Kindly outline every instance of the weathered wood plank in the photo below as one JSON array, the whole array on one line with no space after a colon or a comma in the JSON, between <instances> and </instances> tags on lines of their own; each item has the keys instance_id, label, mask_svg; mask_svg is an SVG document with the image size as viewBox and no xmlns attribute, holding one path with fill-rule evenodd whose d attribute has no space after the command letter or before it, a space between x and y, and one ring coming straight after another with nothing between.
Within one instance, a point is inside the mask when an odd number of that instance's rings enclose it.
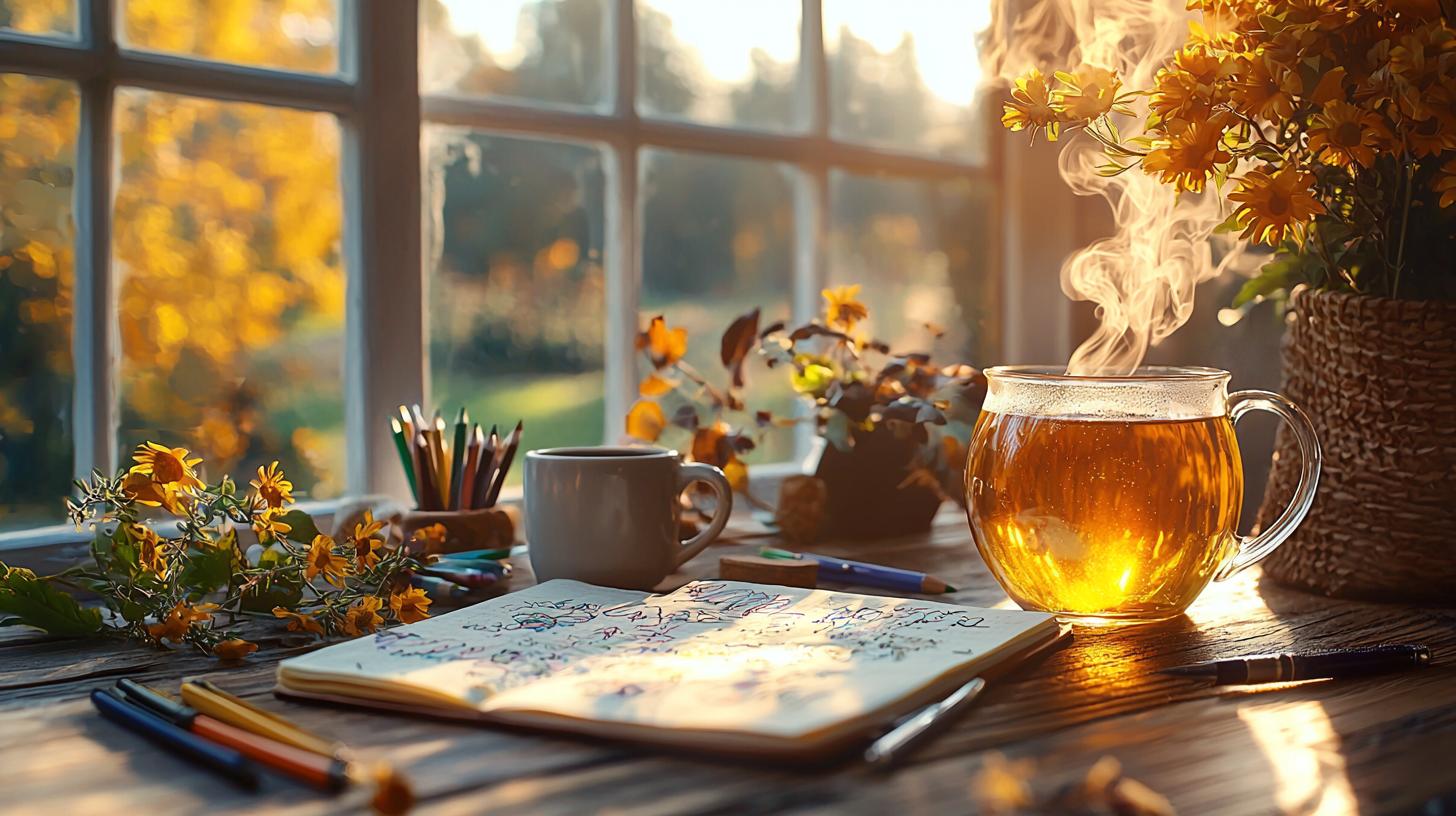
<instances>
[{"instance_id":1,"label":"weathered wood plank","mask_svg":"<svg viewBox=\"0 0 1456 816\"><path fill-rule=\"evenodd\" d=\"M993 752L1037 763L1032 786L1041 795L1080 775L1102 754L1112 754L1134 776L1167 796L1185 813L1307 812L1321 805L1334 811L1401 812L1456 791L1456 611L1334 601L1281 589L1248 574L1211 588L1186 616L1151 626L1079 631L1070 646L994 686L970 715L890 777L871 776L853 764L808 771L762 767L634 750L622 746L283 701L270 696L275 662L309 647L266 622L250 624L263 648L243 666L229 667L190 652L168 653L132 644L38 641L32 636L0 640L0 784L7 813L241 812L265 805L282 813L356 813L368 796L360 790L332 799L275 779L259 797L238 793L95 716L84 698L91 688L126 674L171 690L183 676L200 674L277 712L349 743L364 760L388 759L412 777L424 813L766 813L770 812L900 814L962 812L975 807L972 779ZM1248 690L1221 690L1157 673L1159 668L1231 654L1417 639L1434 648L1438 666L1408 675ZM963 522L953 515L928 535L892 541L824 544L821 551L935 572L962 589L945 601L985 606L1009 604L974 552ZM738 538L708 549L677 580L711 576L721 553L750 552L773 541L738 528ZM512 586L531 584L529 569L521 569Z\"/></svg>"}]
</instances>

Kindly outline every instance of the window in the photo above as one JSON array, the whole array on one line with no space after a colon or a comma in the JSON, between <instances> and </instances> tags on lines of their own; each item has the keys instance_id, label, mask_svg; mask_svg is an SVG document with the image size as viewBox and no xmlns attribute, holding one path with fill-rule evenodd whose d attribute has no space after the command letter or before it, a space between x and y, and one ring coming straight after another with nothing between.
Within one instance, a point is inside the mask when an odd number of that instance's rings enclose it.
<instances>
[{"instance_id":1,"label":"window","mask_svg":"<svg viewBox=\"0 0 1456 816\"><path fill-rule=\"evenodd\" d=\"M950 327L938 349L980 361L1001 349L1001 277L993 234L1000 198L975 66L974 29L985 23L985 4L923 0L887 7L871 0L749 0L729 6L686 0L239 0L0 0L0 536L60 521L60 501L74 475L117 468L140 439L177 440L206 457L213 476L279 460L309 499L398 491L402 482L385 427L399 401L468 406L491 422L526 421L528 447L616 441L639 378L632 339L641 318L661 312L693 332L693 353L709 364L719 331L740 311L762 305L769 319L810 317L824 285L863 281L874 316L871 329L891 341L930 345L926 323ZM792 458L796 440L777 439L755 453L758 462ZM781 407L792 399L784 385L762 381L754 398Z\"/></svg>"}]
</instances>

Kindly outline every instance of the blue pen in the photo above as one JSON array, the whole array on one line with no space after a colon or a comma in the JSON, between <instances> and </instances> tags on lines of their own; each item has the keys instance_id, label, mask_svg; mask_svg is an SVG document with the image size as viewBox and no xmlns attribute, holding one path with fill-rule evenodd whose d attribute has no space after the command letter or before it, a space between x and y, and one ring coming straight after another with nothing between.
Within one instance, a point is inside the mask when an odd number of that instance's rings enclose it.
<instances>
[{"instance_id":1,"label":"blue pen","mask_svg":"<svg viewBox=\"0 0 1456 816\"><path fill-rule=\"evenodd\" d=\"M410 578L411 585L425 590L428 596L435 601L453 601L461 599L469 594L469 588L445 579L421 575L415 575Z\"/></svg>"},{"instance_id":2,"label":"blue pen","mask_svg":"<svg viewBox=\"0 0 1456 816\"><path fill-rule=\"evenodd\" d=\"M445 570L466 570L489 573L499 577L509 577L512 573L512 569L509 564L497 561L481 561L461 560L445 557L426 565L430 568L435 568Z\"/></svg>"},{"instance_id":3,"label":"blue pen","mask_svg":"<svg viewBox=\"0 0 1456 816\"><path fill-rule=\"evenodd\" d=\"M209 741L125 700L121 693L113 689L94 689L90 696L92 703L104 717L145 738L162 748L221 774L240 787L249 790L257 789L259 779L256 767L238 751Z\"/></svg>"},{"instance_id":4,"label":"blue pen","mask_svg":"<svg viewBox=\"0 0 1456 816\"><path fill-rule=\"evenodd\" d=\"M942 594L956 590L936 577L920 572L808 553L797 553L774 548L763 548L760 552L761 557L791 560L811 559L817 562L820 568L819 579L849 584L923 594Z\"/></svg>"}]
</instances>

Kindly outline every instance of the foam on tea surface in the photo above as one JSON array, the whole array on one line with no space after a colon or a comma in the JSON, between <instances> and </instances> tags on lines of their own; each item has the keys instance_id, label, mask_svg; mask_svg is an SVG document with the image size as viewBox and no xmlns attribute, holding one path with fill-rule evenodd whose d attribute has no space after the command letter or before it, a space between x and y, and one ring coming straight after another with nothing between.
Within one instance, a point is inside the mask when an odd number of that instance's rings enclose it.
<instances>
[{"instance_id":1,"label":"foam on tea surface","mask_svg":"<svg viewBox=\"0 0 1456 816\"><path fill-rule=\"evenodd\" d=\"M988 368L988 392L983 404L984 411L1002 414L1088 420L1184 420L1222 416L1225 412L1227 374L1211 369L1141 369L1132 377L1076 377L1063 375L1056 369L1017 368Z\"/></svg>"}]
</instances>

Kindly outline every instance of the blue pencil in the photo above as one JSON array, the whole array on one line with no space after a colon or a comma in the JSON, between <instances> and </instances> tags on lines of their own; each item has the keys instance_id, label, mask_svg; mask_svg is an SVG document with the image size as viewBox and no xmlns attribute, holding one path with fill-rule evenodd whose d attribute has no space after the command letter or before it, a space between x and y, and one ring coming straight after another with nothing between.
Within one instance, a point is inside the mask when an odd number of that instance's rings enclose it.
<instances>
[{"instance_id":1,"label":"blue pencil","mask_svg":"<svg viewBox=\"0 0 1456 816\"><path fill-rule=\"evenodd\" d=\"M257 789L259 779L256 767L238 751L209 741L127 701L115 689L94 689L90 696L92 703L104 717L145 738L159 746L192 762L218 772L240 787L249 790Z\"/></svg>"},{"instance_id":2,"label":"blue pencil","mask_svg":"<svg viewBox=\"0 0 1456 816\"><path fill-rule=\"evenodd\" d=\"M808 553L797 553L774 548L763 548L760 552L761 557L791 560L811 559L820 565L819 579L848 584L922 594L942 594L956 590L936 577L920 572Z\"/></svg>"}]
</instances>

